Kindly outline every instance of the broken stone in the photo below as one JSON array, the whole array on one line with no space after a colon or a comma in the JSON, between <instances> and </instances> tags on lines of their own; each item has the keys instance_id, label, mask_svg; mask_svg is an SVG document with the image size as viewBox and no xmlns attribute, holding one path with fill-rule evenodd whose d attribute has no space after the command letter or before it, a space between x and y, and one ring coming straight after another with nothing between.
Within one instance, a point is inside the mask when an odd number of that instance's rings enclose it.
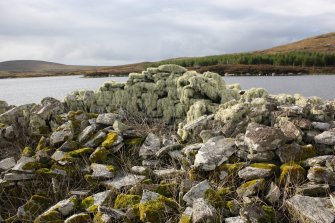
<instances>
[{"instance_id":1,"label":"broken stone","mask_svg":"<svg viewBox=\"0 0 335 223\"><path fill-rule=\"evenodd\" d=\"M159 137L158 137L154 134L153 133L149 133L140 149L139 153L139 157L140 156L144 158L147 158L151 156L155 156L156 152L158 152L160 148L161 144Z\"/></svg>"},{"instance_id":2,"label":"broken stone","mask_svg":"<svg viewBox=\"0 0 335 223\"><path fill-rule=\"evenodd\" d=\"M192 187L183 197L183 199L186 203L187 201L187 205L191 206L195 200L199 198L203 198L205 196L205 192L209 189L211 189L211 187L208 181L206 180L205 180L201 182Z\"/></svg>"},{"instance_id":3,"label":"broken stone","mask_svg":"<svg viewBox=\"0 0 335 223\"><path fill-rule=\"evenodd\" d=\"M15 161L14 157L10 157L5 159L4 159L0 161L0 171L2 171L7 170L12 168L16 165L16 161Z\"/></svg>"},{"instance_id":4,"label":"broken stone","mask_svg":"<svg viewBox=\"0 0 335 223\"><path fill-rule=\"evenodd\" d=\"M210 139L202 146L198 152L195 157L194 166L203 170L208 171L214 170L217 166L221 165L224 162L228 160L230 156L234 154L236 152L235 141L234 139L230 138L226 138L222 136L218 136Z\"/></svg>"},{"instance_id":5,"label":"broken stone","mask_svg":"<svg viewBox=\"0 0 335 223\"><path fill-rule=\"evenodd\" d=\"M129 174L125 174L127 175L116 177L111 180L105 181L102 183L105 187L119 190L125 187L133 186L143 181L146 177L144 176Z\"/></svg>"},{"instance_id":6,"label":"broken stone","mask_svg":"<svg viewBox=\"0 0 335 223\"><path fill-rule=\"evenodd\" d=\"M184 175L184 171L179 170L172 168L170 169L154 170L153 173L154 176L159 179L165 179L177 177L182 175L183 173Z\"/></svg>"},{"instance_id":7,"label":"broken stone","mask_svg":"<svg viewBox=\"0 0 335 223\"><path fill-rule=\"evenodd\" d=\"M99 114L96 120L96 123L99 124L107 125L112 126L116 120L120 120L121 118L121 116L117 114L113 113L105 113L103 114Z\"/></svg>"},{"instance_id":8,"label":"broken stone","mask_svg":"<svg viewBox=\"0 0 335 223\"><path fill-rule=\"evenodd\" d=\"M329 145L335 145L335 131L324 131L324 132L320 134L315 136L314 138L316 143L324 144Z\"/></svg>"},{"instance_id":9,"label":"broken stone","mask_svg":"<svg viewBox=\"0 0 335 223\"><path fill-rule=\"evenodd\" d=\"M193 201L193 207L192 205L193 212L192 219L192 223L200 223L206 221L206 222L210 221L214 222L217 217L217 213L214 207L207 202L204 198L197 198L197 199Z\"/></svg>"}]
</instances>

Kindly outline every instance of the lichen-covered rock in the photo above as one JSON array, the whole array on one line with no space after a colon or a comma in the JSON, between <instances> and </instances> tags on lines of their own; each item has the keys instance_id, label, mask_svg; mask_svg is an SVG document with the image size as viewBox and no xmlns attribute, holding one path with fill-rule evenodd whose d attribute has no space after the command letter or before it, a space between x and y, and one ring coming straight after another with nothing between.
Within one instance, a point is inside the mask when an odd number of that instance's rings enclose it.
<instances>
[{"instance_id":1,"label":"lichen-covered rock","mask_svg":"<svg viewBox=\"0 0 335 223\"><path fill-rule=\"evenodd\" d=\"M74 136L74 131L71 123L69 122L66 123L60 126L57 130L58 131L53 132L50 137L50 142L51 146L56 146L60 145L66 141L67 140L71 140Z\"/></svg>"},{"instance_id":2,"label":"lichen-covered rock","mask_svg":"<svg viewBox=\"0 0 335 223\"><path fill-rule=\"evenodd\" d=\"M278 202L280 198L281 194L282 194L280 189L275 183L271 182L269 189L265 197L269 202L273 204Z\"/></svg>"},{"instance_id":3,"label":"lichen-covered rock","mask_svg":"<svg viewBox=\"0 0 335 223\"><path fill-rule=\"evenodd\" d=\"M123 176L118 176L111 180L105 181L102 184L107 188L119 190L126 187L133 186L141 182L146 178L145 176L129 174L127 174Z\"/></svg>"},{"instance_id":4,"label":"lichen-covered rock","mask_svg":"<svg viewBox=\"0 0 335 223\"><path fill-rule=\"evenodd\" d=\"M289 199L285 203L287 208L293 217L301 222L327 223L331 223L335 221L335 210L331 203L330 198L317 198L299 195L295 195L295 196Z\"/></svg>"},{"instance_id":5,"label":"lichen-covered rock","mask_svg":"<svg viewBox=\"0 0 335 223\"><path fill-rule=\"evenodd\" d=\"M95 223L107 223L120 222L124 222L128 223L132 222L127 218L127 214L120 210L114 209L108 207L102 206L101 205L98 209L98 211L95 215L93 221Z\"/></svg>"},{"instance_id":6,"label":"lichen-covered rock","mask_svg":"<svg viewBox=\"0 0 335 223\"><path fill-rule=\"evenodd\" d=\"M251 196L256 195L262 191L264 189L266 181L263 179L257 179L249 181L248 181L244 183L238 188L237 189L237 194L241 197L247 197Z\"/></svg>"},{"instance_id":7,"label":"lichen-covered rock","mask_svg":"<svg viewBox=\"0 0 335 223\"><path fill-rule=\"evenodd\" d=\"M114 166L112 165L106 165L94 163L92 163L91 166L90 166L93 172L92 174L92 178L97 179L109 179L114 177L116 170Z\"/></svg>"},{"instance_id":8,"label":"lichen-covered rock","mask_svg":"<svg viewBox=\"0 0 335 223\"><path fill-rule=\"evenodd\" d=\"M292 144L287 144L283 146L276 150L276 153L280 159L281 162L284 163L291 162L296 162L300 161L316 156L317 152L315 148L311 145L300 146L300 145L294 143Z\"/></svg>"},{"instance_id":9,"label":"lichen-covered rock","mask_svg":"<svg viewBox=\"0 0 335 223\"><path fill-rule=\"evenodd\" d=\"M200 223L205 221L208 222L215 222L216 218L218 217L217 214L216 209L211 205L203 198L199 198L195 200L194 199L192 207L193 211L192 218L192 223Z\"/></svg>"},{"instance_id":10,"label":"lichen-covered rock","mask_svg":"<svg viewBox=\"0 0 335 223\"><path fill-rule=\"evenodd\" d=\"M211 187L208 181L206 180L203 181L194 186L183 196L183 200L188 204L186 205L192 205L194 201L195 200L199 198L204 198L205 194L205 192L209 189L211 189Z\"/></svg>"},{"instance_id":11,"label":"lichen-covered rock","mask_svg":"<svg viewBox=\"0 0 335 223\"><path fill-rule=\"evenodd\" d=\"M150 191L143 191L142 198L140 202L139 207L140 220L143 222L164 222L167 218L169 212L174 212L178 211L179 207L178 203L171 199L167 198L163 196Z\"/></svg>"},{"instance_id":12,"label":"lichen-covered rock","mask_svg":"<svg viewBox=\"0 0 335 223\"><path fill-rule=\"evenodd\" d=\"M78 139L79 143L84 143L93 135L96 130L96 126L94 125L89 125L91 126L87 126L78 136Z\"/></svg>"},{"instance_id":13,"label":"lichen-covered rock","mask_svg":"<svg viewBox=\"0 0 335 223\"><path fill-rule=\"evenodd\" d=\"M194 165L195 167L206 171L210 171L213 170L224 162L228 160L230 156L234 154L236 152L235 141L234 139L230 138L226 138L222 136L219 136L212 138L205 143L204 144L200 149L196 155L195 158Z\"/></svg>"},{"instance_id":14,"label":"lichen-covered rock","mask_svg":"<svg viewBox=\"0 0 335 223\"><path fill-rule=\"evenodd\" d=\"M116 198L114 202L114 208L119 209L127 209L141 202L141 197L137 195L119 194Z\"/></svg>"},{"instance_id":15,"label":"lichen-covered rock","mask_svg":"<svg viewBox=\"0 0 335 223\"><path fill-rule=\"evenodd\" d=\"M108 202L111 198L112 194L113 194L111 190L107 190L99 193L93 194L92 196L86 197L86 198L82 200L81 205L82 208L89 212L95 212L98 208L98 207L103 205Z\"/></svg>"},{"instance_id":16,"label":"lichen-covered rock","mask_svg":"<svg viewBox=\"0 0 335 223\"><path fill-rule=\"evenodd\" d=\"M270 150L274 150L280 146L282 146L287 140L287 138L281 130L276 128L270 127L255 123L250 123L247 128L247 130L245 136L245 141L249 148L253 150L258 152L262 152Z\"/></svg>"},{"instance_id":17,"label":"lichen-covered rock","mask_svg":"<svg viewBox=\"0 0 335 223\"><path fill-rule=\"evenodd\" d=\"M304 181L306 177L306 170L298 164L294 163L287 163L285 164L284 164L280 167L281 171L280 177L279 179L281 184L292 184L294 185L300 183Z\"/></svg>"},{"instance_id":18,"label":"lichen-covered rock","mask_svg":"<svg viewBox=\"0 0 335 223\"><path fill-rule=\"evenodd\" d=\"M309 158L302 162L302 166L307 167L312 167L317 165L320 166L324 166L328 163L326 162L331 162L332 158L333 160L335 156L333 155L325 155L323 156L318 156Z\"/></svg>"},{"instance_id":19,"label":"lichen-covered rock","mask_svg":"<svg viewBox=\"0 0 335 223\"><path fill-rule=\"evenodd\" d=\"M296 190L296 194L313 197L323 197L327 196L330 190L330 188L328 184L317 184L312 182L308 182L297 187Z\"/></svg>"},{"instance_id":20,"label":"lichen-covered rock","mask_svg":"<svg viewBox=\"0 0 335 223\"><path fill-rule=\"evenodd\" d=\"M146 158L151 156L155 156L156 152L158 152L161 147L161 143L160 138L155 135L156 134L150 133L149 133L140 149L139 154L141 157Z\"/></svg>"},{"instance_id":21,"label":"lichen-covered rock","mask_svg":"<svg viewBox=\"0 0 335 223\"><path fill-rule=\"evenodd\" d=\"M330 185L335 185L335 174L334 170L328 167L314 166L308 170L307 178L311 181L317 183L326 183Z\"/></svg>"},{"instance_id":22,"label":"lichen-covered rock","mask_svg":"<svg viewBox=\"0 0 335 223\"><path fill-rule=\"evenodd\" d=\"M120 120L121 118L121 116L117 114L113 113L105 113L103 114L99 114L96 120L96 123L99 124L107 125L112 126L116 120Z\"/></svg>"},{"instance_id":23,"label":"lichen-covered rock","mask_svg":"<svg viewBox=\"0 0 335 223\"><path fill-rule=\"evenodd\" d=\"M275 223L277 222L276 217L275 211L274 211L273 207L264 205L262 206L258 204L250 204L240 210L240 215L248 222L260 222Z\"/></svg>"},{"instance_id":24,"label":"lichen-covered rock","mask_svg":"<svg viewBox=\"0 0 335 223\"><path fill-rule=\"evenodd\" d=\"M239 177L245 180L250 180L262 178L265 178L273 176L277 167L276 165L272 164L255 163L239 171L238 174Z\"/></svg>"},{"instance_id":25,"label":"lichen-covered rock","mask_svg":"<svg viewBox=\"0 0 335 223\"><path fill-rule=\"evenodd\" d=\"M280 128L288 139L298 141L296 142L301 142L302 140L303 133L302 130L297 127L293 122L285 120L279 123Z\"/></svg>"}]
</instances>

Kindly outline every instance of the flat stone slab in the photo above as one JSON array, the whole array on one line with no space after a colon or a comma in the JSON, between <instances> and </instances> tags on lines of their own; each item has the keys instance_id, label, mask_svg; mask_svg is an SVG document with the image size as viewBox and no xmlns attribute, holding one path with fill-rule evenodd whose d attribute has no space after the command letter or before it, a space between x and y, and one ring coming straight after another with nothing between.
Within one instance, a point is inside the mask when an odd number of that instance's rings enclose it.
<instances>
[{"instance_id":1,"label":"flat stone slab","mask_svg":"<svg viewBox=\"0 0 335 223\"><path fill-rule=\"evenodd\" d=\"M0 161L0 171L5 170L11 169L12 168L16 165L16 161L15 161L14 157L10 157L5 159L4 159Z\"/></svg>"},{"instance_id":2,"label":"flat stone slab","mask_svg":"<svg viewBox=\"0 0 335 223\"><path fill-rule=\"evenodd\" d=\"M114 179L106 181L105 180L102 184L108 188L118 189L118 190L128 186L133 186L139 183L145 179L147 177L139 175L127 174L127 175L116 177Z\"/></svg>"}]
</instances>

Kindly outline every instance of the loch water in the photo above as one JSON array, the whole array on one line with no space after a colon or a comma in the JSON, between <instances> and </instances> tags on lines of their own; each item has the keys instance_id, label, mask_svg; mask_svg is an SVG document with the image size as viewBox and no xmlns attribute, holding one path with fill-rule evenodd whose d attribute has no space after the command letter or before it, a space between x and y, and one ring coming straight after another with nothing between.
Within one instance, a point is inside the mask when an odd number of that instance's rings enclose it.
<instances>
[{"instance_id":1,"label":"loch water","mask_svg":"<svg viewBox=\"0 0 335 223\"><path fill-rule=\"evenodd\" d=\"M85 78L80 75L75 76L41 77L28 78L6 79L0 79L0 100L4 100L13 105L18 105L30 103L38 103L45 97L49 96L61 100L68 94L77 90L98 90L99 88L105 81L112 80L119 82L125 82L129 77L115 77L93 78ZM281 94L279 93L293 94L298 93L307 97L316 96L326 99L333 100L335 99L335 75L305 75L303 76L243 76L223 77L227 84L240 83L242 89L245 90L254 87L258 87L265 88L270 94Z\"/></svg>"}]
</instances>

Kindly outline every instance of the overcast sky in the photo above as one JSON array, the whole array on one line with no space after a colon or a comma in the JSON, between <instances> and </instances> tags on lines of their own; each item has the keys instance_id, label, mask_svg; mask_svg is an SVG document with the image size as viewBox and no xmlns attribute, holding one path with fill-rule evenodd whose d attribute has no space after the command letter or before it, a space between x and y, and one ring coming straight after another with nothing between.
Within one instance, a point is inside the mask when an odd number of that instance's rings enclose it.
<instances>
[{"instance_id":1,"label":"overcast sky","mask_svg":"<svg viewBox=\"0 0 335 223\"><path fill-rule=\"evenodd\" d=\"M89 65L113 65L144 61L153 61L172 57L209 55L248 51L267 48L307 37L325 33L335 31L335 0L183 0L0 0L0 61L20 59L29 59L44 60L68 64Z\"/></svg>"}]
</instances>

